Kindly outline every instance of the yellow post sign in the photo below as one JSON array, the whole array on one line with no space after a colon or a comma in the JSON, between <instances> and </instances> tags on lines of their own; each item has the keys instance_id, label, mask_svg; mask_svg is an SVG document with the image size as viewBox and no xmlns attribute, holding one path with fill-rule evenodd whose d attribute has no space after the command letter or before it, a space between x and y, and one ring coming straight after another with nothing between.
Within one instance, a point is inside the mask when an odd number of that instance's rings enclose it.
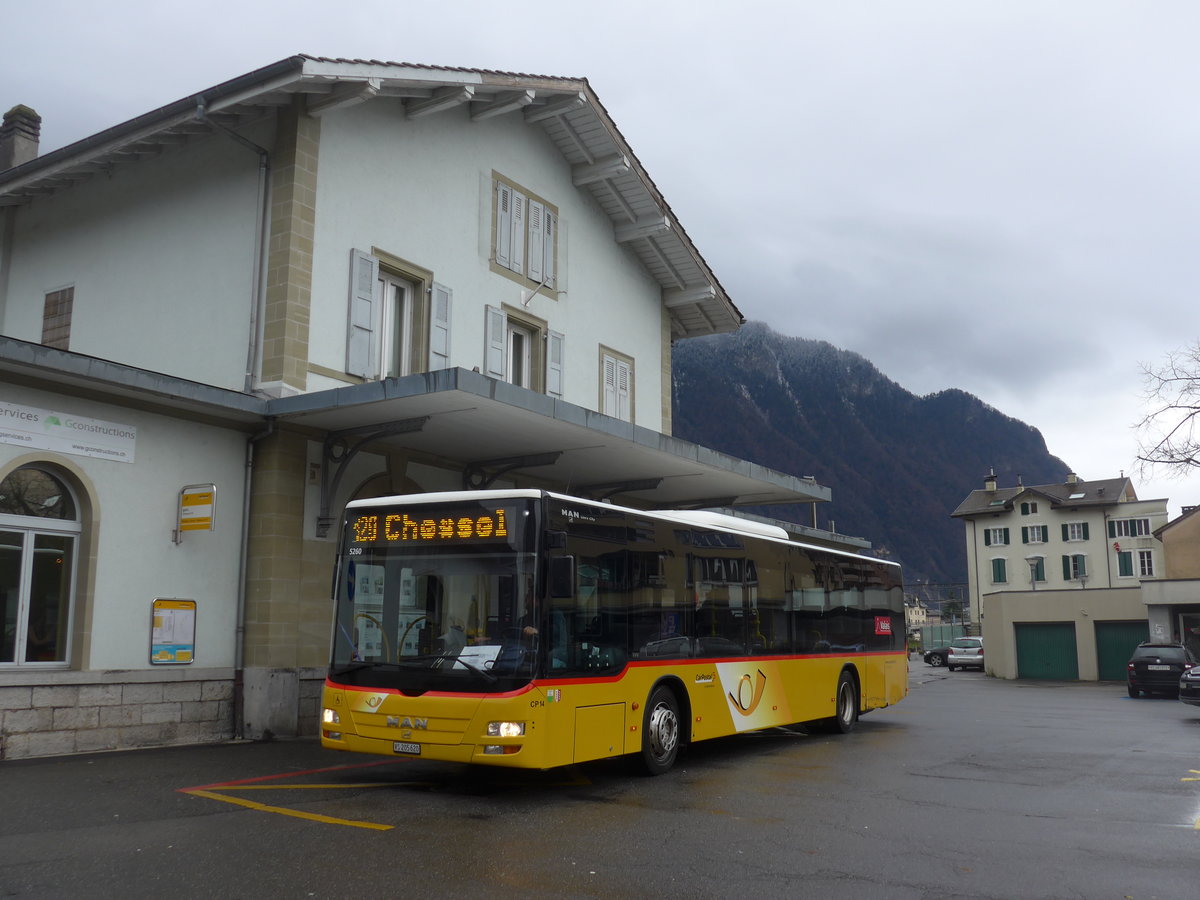
<instances>
[{"instance_id":1,"label":"yellow post sign","mask_svg":"<svg viewBox=\"0 0 1200 900\"><path fill-rule=\"evenodd\" d=\"M216 484L199 484L186 486L180 492L178 511L178 527L175 534L175 543L180 543L184 531L214 531L215 521Z\"/></svg>"}]
</instances>

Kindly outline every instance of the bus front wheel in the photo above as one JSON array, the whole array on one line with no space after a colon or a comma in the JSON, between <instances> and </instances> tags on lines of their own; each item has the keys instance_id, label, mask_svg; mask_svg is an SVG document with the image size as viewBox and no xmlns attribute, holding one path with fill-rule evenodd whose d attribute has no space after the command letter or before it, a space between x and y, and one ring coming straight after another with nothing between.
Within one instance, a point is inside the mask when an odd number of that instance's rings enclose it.
<instances>
[{"instance_id":1,"label":"bus front wheel","mask_svg":"<svg viewBox=\"0 0 1200 900\"><path fill-rule=\"evenodd\" d=\"M662 774L671 769L678 755L680 739L680 717L677 699L669 688L661 685L653 690L646 705L643 721L641 755L646 771L652 775Z\"/></svg>"},{"instance_id":2,"label":"bus front wheel","mask_svg":"<svg viewBox=\"0 0 1200 900\"><path fill-rule=\"evenodd\" d=\"M857 722L859 709L858 692L853 677L847 672L843 671L840 675L837 686L834 717L821 721L822 730L831 733L848 733L853 730Z\"/></svg>"}]
</instances>

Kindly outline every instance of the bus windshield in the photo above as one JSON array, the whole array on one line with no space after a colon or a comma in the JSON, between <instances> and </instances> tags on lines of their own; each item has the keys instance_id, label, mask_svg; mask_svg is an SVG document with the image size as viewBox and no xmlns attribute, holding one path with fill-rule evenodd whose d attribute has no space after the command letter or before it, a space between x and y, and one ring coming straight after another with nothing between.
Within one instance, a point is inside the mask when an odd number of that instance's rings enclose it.
<instances>
[{"instance_id":1,"label":"bus windshield","mask_svg":"<svg viewBox=\"0 0 1200 900\"><path fill-rule=\"evenodd\" d=\"M487 692L506 692L534 677L539 641L533 555L516 551L520 539L477 541L464 531L441 540L402 539L401 518L392 528L387 517L365 514L349 521L345 549L339 568L331 675L344 684L397 689L412 694L433 690ZM428 517L425 522L466 520L464 516Z\"/></svg>"}]
</instances>

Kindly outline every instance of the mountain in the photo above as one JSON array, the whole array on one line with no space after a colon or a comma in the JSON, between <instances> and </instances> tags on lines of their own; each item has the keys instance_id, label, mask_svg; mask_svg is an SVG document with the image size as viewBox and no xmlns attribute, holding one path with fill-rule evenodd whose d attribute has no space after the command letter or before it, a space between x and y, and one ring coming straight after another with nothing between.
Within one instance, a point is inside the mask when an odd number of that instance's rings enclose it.
<instances>
[{"instance_id":1,"label":"mountain","mask_svg":"<svg viewBox=\"0 0 1200 900\"><path fill-rule=\"evenodd\" d=\"M1049 452L1039 431L956 388L918 397L887 378L864 357L820 341L783 336L760 323L749 323L737 332L678 342L673 349L674 407L673 431L676 436L792 475L811 476L832 490L832 503L818 505L818 526L871 540L875 552L904 564L906 581L945 584L966 582L965 538L962 523L949 515L992 469L1002 484L1014 484L1019 474L1026 484L1062 483L1071 469ZM810 505L764 507L761 513L812 525Z\"/></svg>"}]
</instances>

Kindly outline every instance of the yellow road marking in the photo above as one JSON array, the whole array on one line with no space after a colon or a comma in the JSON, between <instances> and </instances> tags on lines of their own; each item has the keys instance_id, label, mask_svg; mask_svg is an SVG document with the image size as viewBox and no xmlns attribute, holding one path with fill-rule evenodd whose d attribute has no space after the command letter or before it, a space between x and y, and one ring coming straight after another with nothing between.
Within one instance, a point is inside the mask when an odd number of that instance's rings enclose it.
<instances>
[{"instance_id":1,"label":"yellow road marking","mask_svg":"<svg viewBox=\"0 0 1200 900\"><path fill-rule=\"evenodd\" d=\"M318 822L377 830L390 830L395 826L375 823L343 819L263 804L237 797L227 796L218 792L206 790L187 790L183 793L234 804L260 811L275 813ZM323 787L318 785L274 785L272 789ZM242 786L234 789L242 790L253 789L267 789L267 786ZM324 787L359 787L365 785L333 785Z\"/></svg>"}]
</instances>

